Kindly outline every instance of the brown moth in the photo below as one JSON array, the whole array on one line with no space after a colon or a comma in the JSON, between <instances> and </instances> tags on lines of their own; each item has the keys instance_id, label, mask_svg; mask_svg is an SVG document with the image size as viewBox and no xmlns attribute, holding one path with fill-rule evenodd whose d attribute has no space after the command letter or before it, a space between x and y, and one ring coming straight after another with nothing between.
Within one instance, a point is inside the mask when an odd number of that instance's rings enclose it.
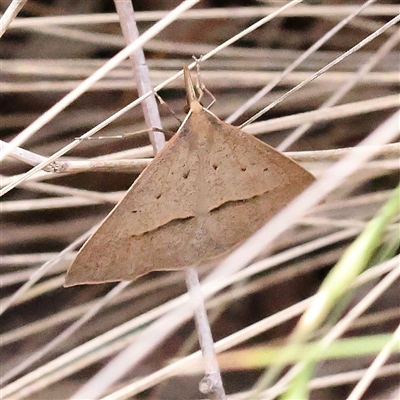
<instances>
[{"instance_id":1,"label":"brown moth","mask_svg":"<svg viewBox=\"0 0 400 400\"><path fill-rule=\"evenodd\" d=\"M189 70L185 67L185 74L190 110L179 130L146 168L92 236L81 249L66 275L65 286L100 283L125 280L133 280L152 271L183 269L205 263L223 256L263 226L266 222L313 182L314 177L299 165L260 140L219 119L196 100Z\"/></svg>"}]
</instances>

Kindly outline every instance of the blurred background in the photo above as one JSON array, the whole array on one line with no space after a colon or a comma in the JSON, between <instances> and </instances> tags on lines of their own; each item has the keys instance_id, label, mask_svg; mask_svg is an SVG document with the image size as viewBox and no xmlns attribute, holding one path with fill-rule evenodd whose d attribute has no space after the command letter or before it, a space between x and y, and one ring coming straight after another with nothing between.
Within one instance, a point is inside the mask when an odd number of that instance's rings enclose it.
<instances>
[{"instance_id":1,"label":"blurred background","mask_svg":"<svg viewBox=\"0 0 400 400\"><path fill-rule=\"evenodd\" d=\"M16 369L84 315L118 284L108 284L62 288L64 275L79 245L57 258L60 252L101 221L129 188L153 153L147 133L137 133L146 127L140 105L105 127L97 136L128 136L122 139L84 140L60 159L66 161L79 161L104 156L106 160L128 159L144 161L132 167L87 168L75 173L38 172L1 197L1 291L3 310L0 337L4 399L67 399L130 342L137 340L142 329L168 311L158 308L185 292L184 272L152 273L130 284L102 307L95 316L20 371ZM287 139L303 120L272 132L262 132L256 136L293 157L318 178L335 162L389 118L398 106L393 100L399 89L399 24L380 29L400 13L397 1L312 1L301 2L240 38L201 63L201 79L217 100L211 110L222 119L238 126L372 34L381 32L372 40L258 118L257 123L317 110L337 91L354 79L354 84L330 108L345 104L349 116L331 116L311 124L297 139ZM344 251L387 200L398 181L399 147L383 147L380 157L368 162L301 221L280 237L258 262L271 260L272 265L240 279L206 302L215 342L243 330L313 295ZM113 0L31 0L21 3L22 8L1 39L0 137L8 143L126 45ZM193 60L207 53L290 2L282 1L201 1L143 46L152 86L156 87ZM131 61L125 60L19 146L39 156L49 157L138 97ZM204 399L197 388L203 372L200 364L157 377L153 374L198 349L194 324L192 320L183 323L163 342L106 392L112 393L135 381L143 385L121 398L156 399ZM281 322L267 327L235 345L220 363L225 390L236 399L256 384L271 360L258 363L237 350L272 348L283 345L299 317L289 316ZM379 351L373 350L367 354L327 358L317 364L311 382L310 399L345 399ZM382 294L345 334L346 338L374 337L395 332L399 319L399 286L397 281ZM159 105L160 118L168 140L181 124L171 111L183 120L186 101L182 76L158 91L167 105ZM398 399L399 370L398 349L366 391L364 399ZM138 30L142 34L181 2L177 1L133 1ZM33 167L14 155L1 162L1 179L3 188ZM348 302L340 305L322 330L334 325L337 319L377 284L379 276L355 290ZM373 266L397 256L399 236L391 225L387 230L379 247L387 256L376 257ZM355 16L282 78L281 74L318 41L363 5L365 11ZM267 85L276 82L270 90L234 118L234 113ZM49 260L52 267L36 281L34 273ZM275 262L274 258L295 248L304 249ZM374 100L370 111L362 111L362 101ZM3 14L12 2L0 0L0 9ZM325 237L325 245L305 246ZM201 277L206 275L210 266L198 269ZM343 152L322 152L339 149Z\"/></svg>"}]
</instances>

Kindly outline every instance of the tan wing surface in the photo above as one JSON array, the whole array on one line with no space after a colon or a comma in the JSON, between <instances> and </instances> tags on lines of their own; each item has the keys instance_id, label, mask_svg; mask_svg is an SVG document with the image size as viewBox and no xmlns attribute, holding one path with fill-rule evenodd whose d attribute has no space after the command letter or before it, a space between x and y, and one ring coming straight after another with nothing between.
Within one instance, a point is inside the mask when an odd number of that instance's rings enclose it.
<instances>
[{"instance_id":1,"label":"tan wing surface","mask_svg":"<svg viewBox=\"0 0 400 400\"><path fill-rule=\"evenodd\" d=\"M313 176L294 162L261 141L222 121L204 109L193 112L179 132L144 171L91 238L82 248L66 277L66 285L122 280L131 280L151 271L178 269L203 263L225 254L257 230L270 218L313 181Z\"/></svg>"}]
</instances>

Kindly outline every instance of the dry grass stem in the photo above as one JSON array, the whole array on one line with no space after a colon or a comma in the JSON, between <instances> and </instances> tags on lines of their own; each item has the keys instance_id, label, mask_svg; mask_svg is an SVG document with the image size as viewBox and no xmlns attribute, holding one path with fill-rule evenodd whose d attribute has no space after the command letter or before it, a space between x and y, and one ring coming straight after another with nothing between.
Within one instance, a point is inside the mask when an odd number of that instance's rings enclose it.
<instances>
[{"instance_id":1,"label":"dry grass stem","mask_svg":"<svg viewBox=\"0 0 400 400\"><path fill-rule=\"evenodd\" d=\"M400 146L399 47L399 7L395 1L330 2L306 3L302 0L256 4L185 0L174 11L168 2L135 2L135 13L119 0L110 1L12 1L1 4L1 89L0 140L1 251L0 345L2 354L2 396L3 400L89 398L102 400L201 398L198 385L204 375L204 365L196 337L183 271L152 273L132 283L108 284L63 289L64 276L82 244L151 161L156 150L175 133L184 117L185 100L181 66L197 67L191 56L199 58L201 80L217 100L210 110L222 120L230 121L281 151L314 174L317 181L223 261L200 266L201 290L215 344L216 358L229 399L257 398L253 393L261 377L278 363L269 351L278 349L282 357L289 348L288 339L329 273L391 197L398 182ZM322 345L339 352L319 359L309 378L299 375L309 363L308 354L291 355L290 361L258 398L285 398L294 387L306 398L387 399L398 391L399 229L398 213L385 226L364 272L360 273L337 302L325 322L311 333L307 349ZM358 353L347 354L344 345L350 338ZM148 128L162 127L163 131L149 139ZM153 98L155 91L160 96L159 115ZM135 20L138 32L129 31ZM205 352L213 351L211 342Z\"/></svg>"}]
</instances>

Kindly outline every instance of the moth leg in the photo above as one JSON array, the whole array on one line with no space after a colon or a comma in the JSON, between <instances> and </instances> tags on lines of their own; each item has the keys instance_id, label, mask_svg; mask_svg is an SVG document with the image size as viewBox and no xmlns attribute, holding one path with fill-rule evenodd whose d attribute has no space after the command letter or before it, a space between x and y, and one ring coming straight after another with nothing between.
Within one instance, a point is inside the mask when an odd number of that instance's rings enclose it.
<instances>
[{"instance_id":1,"label":"moth leg","mask_svg":"<svg viewBox=\"0 0 400 400\"><path fill-rule=\"evenodd\" d=\"M182 121L168 104L168 103L163 100L163 99L157 92L153 91L154 94L157 99L162 106L166 107L173 116L177 119L180 124L182 124ZM159 130L157 129L157 131L161 131Z\"/></svg>"},{"instance_id":2,"label":"moth leg","mask_svg":"<svg viewBox=\"0 0 400 400\"><path fill-rule=\"evenodd\" d=\"M194 56L192 56L196 64L196 76L197 78L196 89L199 93L199 96L198 101L200 101L203 97L205 92L211 99L211 100L210 104L206 107L207 110L211 108L214 103L216 102L216 98L215 97L210 90L208 90L201 78L200 67L200 62L202 61L202 57L201 55L199 59Z\"/></svg>"}]
</instances>

